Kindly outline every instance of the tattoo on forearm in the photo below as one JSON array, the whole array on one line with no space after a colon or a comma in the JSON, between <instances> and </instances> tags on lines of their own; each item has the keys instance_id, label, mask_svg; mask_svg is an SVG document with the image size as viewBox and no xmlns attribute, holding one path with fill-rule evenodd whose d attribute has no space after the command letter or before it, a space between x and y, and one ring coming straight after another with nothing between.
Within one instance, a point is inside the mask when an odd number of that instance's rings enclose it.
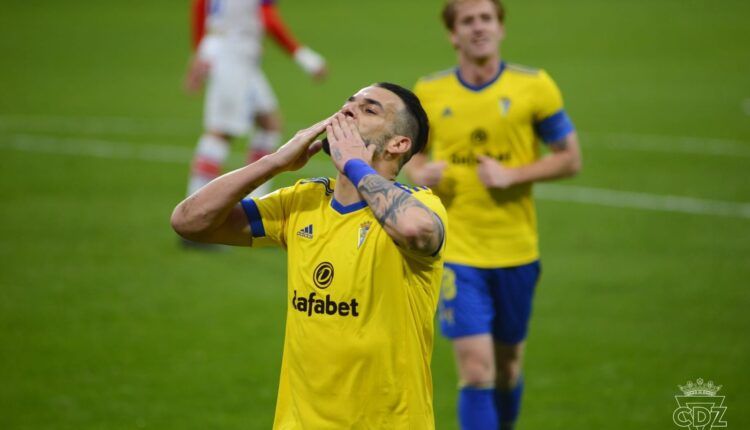
<instances>
[{"instance_id":1,"label":"tattoo on forearm","mask_svg":"<svg viewBox=\"0 0 750 430\"><path fill-rule=\"evenodd\" d=\"M342 157L341 154L340 150L337 148L333 148L332 153L332 155L336 161L341 160Z\"/></svg>"},{"instance_id":2,"label":"tattoo on forearm","mask_svg":"<svg viewBox=\"0 0 750 430\"><path fill-rule=\"evenodd\" d=\"M442 241L444 234L442 223L436 215L426 206L407 192L397 187L390 181L378 175L368 175L361 180L358 189L366 201L381 225L395 229L407 210L414 208L421 210L428 214L435 224L435 231L439 233L437 239L438 246ZM429 247L436 247L431 239L425 246ZM412 247L407 244L399 243L398 245Z\"/></svg>"}]
</instances>

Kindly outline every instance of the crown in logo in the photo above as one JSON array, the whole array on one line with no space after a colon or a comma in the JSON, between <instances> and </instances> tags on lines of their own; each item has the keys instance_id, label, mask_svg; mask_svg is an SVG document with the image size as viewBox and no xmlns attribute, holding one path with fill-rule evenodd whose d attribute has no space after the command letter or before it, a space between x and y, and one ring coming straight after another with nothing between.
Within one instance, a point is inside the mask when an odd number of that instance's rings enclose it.
<instances>
[{"instance_id":1,"label":"crown in logo","mask_svg":"<svg viewBox=\"0 0 750 430\"><path fill-rule=\"evenodd\" d=\"M708 381L705 385L702 378L698 378L694 384L691 380L684 386L678 385L681 391L687 396L715 396L716 394L722 387L721 385L714 385L713 381Z\"/></svg>"}]
</instances>

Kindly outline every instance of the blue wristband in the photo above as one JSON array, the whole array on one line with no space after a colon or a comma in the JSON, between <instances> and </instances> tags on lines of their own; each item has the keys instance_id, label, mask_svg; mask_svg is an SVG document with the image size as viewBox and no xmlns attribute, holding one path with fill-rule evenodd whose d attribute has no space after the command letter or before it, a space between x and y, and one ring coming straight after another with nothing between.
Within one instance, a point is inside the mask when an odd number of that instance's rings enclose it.
<instances>
[{"instance_id":1,"label":"blue wristband","mask_svg":"<svg viewBox=\"0 0 750 430\"><path fill-rule=\"evenodd\" d=\"M360 181L366 176L373 174L378 174L375 170L362 159L352 159L347 161L344 167L344 173L347 178L354 184L355 188L358 187Z\"/></svg>"}]
</instances>

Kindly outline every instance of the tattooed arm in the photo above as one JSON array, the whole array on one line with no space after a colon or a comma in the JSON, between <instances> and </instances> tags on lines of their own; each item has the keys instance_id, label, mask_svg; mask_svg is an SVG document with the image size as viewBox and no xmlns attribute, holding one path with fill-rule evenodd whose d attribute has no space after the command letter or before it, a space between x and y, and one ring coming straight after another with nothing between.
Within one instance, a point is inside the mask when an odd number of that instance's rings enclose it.
<instances>
[{"instance_id":1,"label":"tattooed arm","mask_svg":"<svg viewBox=\"0 0 750 430\"><path fill-rule=\"evenodd\" d=\"M262 158L256 162L215 179L176 206L171 217L172 228L181 236L193 241L241 246L250 246L253 241L247 219L239 202L252 191L266 181L281 172L300 169L321 147L321 141L313 141L325 128L328 120L324 120L307 129L298 132L293 138L274 153Z\"/></svg>"},{"instance_id":2,"label":"tattooed arm","mask_svg":"<svg viewBox=\"0 0 750 430\"><path fill-rule=\"evenodd\" d=\"M381 176L369 165L376 150L376 144L365 145L352 118L337 113L332 119L327 129L333 163L352 183L371 209L380 223L396 244L403 248L425 255L433 255L440 249L444 236L444 227L439 217L429 208L409 193L398 187L391 181Z\"/></svg>"},{"instance_id":3,"label":"tattooed arm","mask_svg":"<svg viewBox=\"0 0 750 430\"><path fill-rule=\"evenodd\" d=\"M397 186L392 182L376 174L370 174L361 179L357 188L360 194L365 200L379 222L394 241L403 248L411 250L424 255L434 255L442 245L444 237L444 226L439 217L430 209L410 194Z\"/></svg>"}]
</instances>

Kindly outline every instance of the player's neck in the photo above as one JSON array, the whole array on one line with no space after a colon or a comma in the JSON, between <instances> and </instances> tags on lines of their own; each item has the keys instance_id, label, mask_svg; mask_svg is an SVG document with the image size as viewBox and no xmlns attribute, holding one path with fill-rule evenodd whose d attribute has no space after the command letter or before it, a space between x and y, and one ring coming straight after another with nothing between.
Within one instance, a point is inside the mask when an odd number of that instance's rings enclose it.
<instances>
[{"instance_id":1,"label":"player's neck","mask_svg":"<svg viewBox=\"0 0 750 430\"><path fill-rule=\"evenodd\" d=\"M356 203L362 200L362 198L358 191L347 177L340 172L337 177L333 195L335 200L342 205L345 206ZM373 162L373 168L377 171L379 175L389 180L394 181L397 173L394 173L391 164L381 161L380 163L376 162Z\"/></svg>"},{"instance_id":2,"label":"player's neck","mask_svg":"<svg viewBox=\"0 0 750 430\"><path fill-rule=\"evenodd\" d=\"M480 86L487 83L497 76L501 63L500 55L485 59L470 59L463 56L459 57L459 73L462 80L467 83L474 86Z\"/></svg>"}]
</instances>

